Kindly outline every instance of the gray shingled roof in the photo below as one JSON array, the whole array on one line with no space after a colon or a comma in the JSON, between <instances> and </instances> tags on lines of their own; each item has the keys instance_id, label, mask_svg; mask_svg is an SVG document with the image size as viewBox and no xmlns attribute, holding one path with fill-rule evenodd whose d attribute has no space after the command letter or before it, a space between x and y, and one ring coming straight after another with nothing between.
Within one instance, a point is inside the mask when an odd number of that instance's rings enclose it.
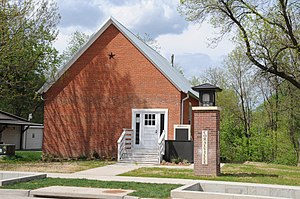
<instances>
[{"instance_id":1,"label":"gray shingled roof","mask_svg":"<svg viewBox=\"0 0 300 199\"><path fill-rule=\"evenodd\" d=\"M190 84L188 80L173 67L171 65L169 61L154 50L142 41L135 35L115 19L111 16L104 24L99 31L92 35L89 41L83 45L69 62L56 74L54 78L49 79L39 90L38 93L42 93L47 92L48 89L54 84L56 80L60 78L65 71L87 50L100 35L112 24L138 49L153 65L155 65L160 72L179 90L185 93L189 93L196 97L197 93L192 89Z\"/></svg>"}]
</instances>

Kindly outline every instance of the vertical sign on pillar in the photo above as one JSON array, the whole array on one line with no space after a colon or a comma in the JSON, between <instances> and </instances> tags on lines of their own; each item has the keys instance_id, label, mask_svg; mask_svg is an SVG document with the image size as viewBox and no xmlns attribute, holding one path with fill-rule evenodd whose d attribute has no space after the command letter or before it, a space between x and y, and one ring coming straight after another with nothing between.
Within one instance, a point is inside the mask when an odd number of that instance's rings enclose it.
<instances>
[{"instance_id":1,"label":"vertical sign on pillar","mask_svg":"<svg viewBox=\"0 0 300 199\"><path fill-rule=\"evenodd\" d=\"M220 133L221 132L217 131L217 146L218 144L217 149L217 158L218 156L217 161L217 165L220 165L220 157L219 159L220 155Z\"/></svg>"},{"instance_id":2,"label":"vertical sign on pillar","mask_svg":"<svg viewBox=\"0 0 300 199\"><path fill-rule=\"evenodd\" d=\"M202 164L208 164L208 130L203 130L202 133Z\"/></svg>"}]
</instances>

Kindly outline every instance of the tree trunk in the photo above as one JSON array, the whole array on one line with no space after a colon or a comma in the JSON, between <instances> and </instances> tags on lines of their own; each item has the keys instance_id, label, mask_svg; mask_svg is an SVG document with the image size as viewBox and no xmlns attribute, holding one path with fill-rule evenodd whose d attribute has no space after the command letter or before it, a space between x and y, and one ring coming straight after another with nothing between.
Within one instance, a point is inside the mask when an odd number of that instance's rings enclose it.
<instances>
[{"instance_id":1,"label":"tree trunk","mask_svg":"<svg viewBox=\"0 0 300 199\"><path fill-rule=\"evenodd\" d=\"M273 132L275 133L275 144L274 148L273 161L276 160L277 156L278 146L278 131L277 133L278 127L278 123L279 119L278 115L279 107L279 84L278 77L275 77L275 119L273 124L272 125Z\"/></svg>"},{"instance_id":2,"label":"tree trunk","mask_svg":"<svg viewBox=\"0 0 300 199\"><path fill-rule=\"evenodd\" d=\"M300 157L299 139L297 139L296 132L296 123L295 125L296 118L294 109L295 101L292 91L291 87L288 85L287 89L288 93L288 96L290 96L289 105L289 117L289 136L293 146L297 160L297 166L300 166L300 160L299 155Z\"/></svg>"}]
</instances>

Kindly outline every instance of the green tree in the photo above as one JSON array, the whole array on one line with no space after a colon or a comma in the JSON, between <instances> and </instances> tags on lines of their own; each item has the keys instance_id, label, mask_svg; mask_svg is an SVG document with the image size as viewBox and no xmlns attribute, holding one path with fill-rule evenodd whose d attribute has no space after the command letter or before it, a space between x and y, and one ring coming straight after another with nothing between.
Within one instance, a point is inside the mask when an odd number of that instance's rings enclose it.
<instances>
[{"instance_id":1,"label":"green tree","mask_svg":"<svg viewBox=\"0 0 300 199\"><path fill-rule=\"evenodd\" d=\"M221 156L224 160L233 162L238 161L243 161L247 160L247 157L245 151L246 146L244 146L243 124L240 118L240 111L238 106L239 100L233 89L226 88L220 93L218 93L217 100L217 105L222 107L221 115L220 120L221 118L220 125L220 146Z\"/></svg>"},{"instance_id":2,"label":"green tree","mask_svg":"<svg viewBox=\"0 0 300 199\"><path fill-rule=\"evenodd\" d=\"M295 155L295 159L298 166L300 166L300 112L300 104L299 97L300 99L300 94L299 90L295 90L290 84L283 84L282 86L281 109L282 114L280 116L280 120L283 122L280 124L282 127L281 129L286 132L289 138L289 140L293 148L293 151Z\"/></svg>"},{"instance_id":3,"label":"green tree","mask_svg":"<svg viewBox=\"0 0 300 199\"><path fill-rule=\"evenodd\" d=\"M258 92L261 94L263 102L260 107L256 110L256 114L255 118L259 118L255 121L254 120L255 125L259 130L263 129L267 132L267 136L271 136L270 137L272 144L270 147L272 155L271 161L276 161L277 157L278 143L279 116L280 114L279 110L280 106L280 98L279 100L281 84L282 83L277 76L271 76L270 74L262 73L264 74L259 74L256 78L258 82Z\"/></svg>"},{"instance_id":4,"label":"green tree","mask_svg":"<svg viewBox=\"0 0 300 199\"><path fill-rule=\"evenodd\" d=\"M237 48L231 52L227 58L224 63L227 69L228 73L228 82L229 86L235 93L239 100L238 105L240 112L240 119L243 124L243 131L245 138L247 149L247 153L249 157L251 155L250 150L250 143L252 124L252 115L254 108L255 103L256 105L256 95L257 85L255 79L255 70L253 70L251 62L241 53L242 48Z\"/></svg>"},{"instance_id":5,"label":"green tree","mask_svg":"<svg viewBox=\"0 0 300 199\"><path fill-rule=\"evenodd\" d=\"M62 65L64 64L71 59L82 46L88 41L89 37L89 35L87 35L84 33L78 31L74 31L70 36L70 38L68 42L68 46L66 48L63 52L61 56L62 61Z\"/></svg>"},{"instance_id":6,"label":"green tree","mask_svg":"<svg viewBox=\"0 0 300 199\"><path fill-rule=\"evenodd\" d=\"M224 88L228 88L228 76L227 72L224 68L218 67L209 67L203 74L200 78L203 83L209 82L213 85L220 86L218 87Z\"/></svg>"},{"instance_id":7,"label":"green tree","mask_svg":"<svg viewBox=\"0 0 300 199\"><path fill-rule=\"evenodd\" d=\"M300 116L300 108L299 99L300 95L299 90L295 89L292 85L287 82L281 82L278 86L275 79L275 83L272 82L269 89L273 89L265 99L263 103L255 110L254 123L254 129L261 132L261 140L265 140L268 139L268 143L269 149L270 154L265 154L266 159L273 162L277 163L281 163L294 165L299 164L299 151L300 123L299 124ZM275 88L271 88L271 86L275 86ZM270 81L274 81L272 78Z\"/></svg>"},{"instance_id":8,"label":"green tree","mask_svg":"<svg viewBox=\"0 0 300 199\"><path fill-rule=\"evenodd\" d=\"M200 77L194 76L192 76L189 81L191 82L189 83L193 86L196 86L200 84L201 82L201 81Z\"/></svg>"},{"instance_id":9,"label":"green tree","mask_svg":"<svg viewBox=\"0 0 300 199\"><path fill-rule=\"evenodd\" d=\"M33 117L40 122L42 117L41 111L42 109L39 105L39 99L35 97L35 92L44 84L47 75L48 76L54 71L58 64L58 52L53 48L52 43L56 38L58 32L56 26L60 18L58 13L56 4L51 1L35 1L31 0L19 1L14 1L4 0L0 2L0 92L0 109L7 111L26 118L29 113L35 112L39 109L39 113Z\"/></svg>"},{"instance_id":10,"label":"green tree","mask_svg":"<svg viewBox=\"0 0 300 199\"><path fill-rule=\"evenodd\" d=\"M300 58L300 47L299 43L300 33L299 29L300 5L300 1L296 0L278 0L274 1L256 0L251 0L247 1L241 0L181 0L180 12L185 15L188 20L202 23L206 18L215 27L220 29L220 38L231 31L237 31L236 40L243 43L245 53L251 62L263 71L273 74L288 81L300 90L300 72L299 68Z\"/></svg>"},{"instance_id":11,"label":"green tree","mask_svg":"<svg viewBox=\"0 0 300 199\"><path fill-rule=\"evenodd\" d=\"M138 33L136 36L141 40L144 42L153 49L157 52L160 53L161 47L157 40L156 41L153 37L152 38L150 34L146 33L145 33L142 35Z\"/></svg>"}]
</instances>

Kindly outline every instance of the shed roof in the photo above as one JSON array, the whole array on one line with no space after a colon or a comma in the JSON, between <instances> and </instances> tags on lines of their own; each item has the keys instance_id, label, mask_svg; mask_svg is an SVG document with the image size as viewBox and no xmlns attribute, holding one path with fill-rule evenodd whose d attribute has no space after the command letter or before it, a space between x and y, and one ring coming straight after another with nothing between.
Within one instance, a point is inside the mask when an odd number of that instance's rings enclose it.
<instances>
[{"instance_id":1,"label":"shed roof","mask_svg":"<svg viewBox=\"0 0 300 199\"><path fill-rule=\"evenodd\" d=\"M17 125L34 126L42 126L42 124L34 123L27 120L23 118L12 114L7 112L3 111L0 110L0 124L7 125Z\"/></svg>"},{"instance_id":2,"label":"shed roof","mask_svg":"<svg viewBox=\"0 0 300 199\"><path fill-rule=\"evenodd\" d=\"M92 35L90 39L81 47L73 57L73 58L68 61L60 71L56 74L54 78L49 79L38 91L38 93L45 93L55 82L57 80L69 69L72 65L102 34L111 24L115 26L137 49L160 71L178 90L183 92L192 94L196 99L197 93L192 89L190 84L188 80L173 67L171 65L169 61L154 50L141 40L129 30L114 18L110 17L96 33Z\"/></svg>"}]
</instances>

